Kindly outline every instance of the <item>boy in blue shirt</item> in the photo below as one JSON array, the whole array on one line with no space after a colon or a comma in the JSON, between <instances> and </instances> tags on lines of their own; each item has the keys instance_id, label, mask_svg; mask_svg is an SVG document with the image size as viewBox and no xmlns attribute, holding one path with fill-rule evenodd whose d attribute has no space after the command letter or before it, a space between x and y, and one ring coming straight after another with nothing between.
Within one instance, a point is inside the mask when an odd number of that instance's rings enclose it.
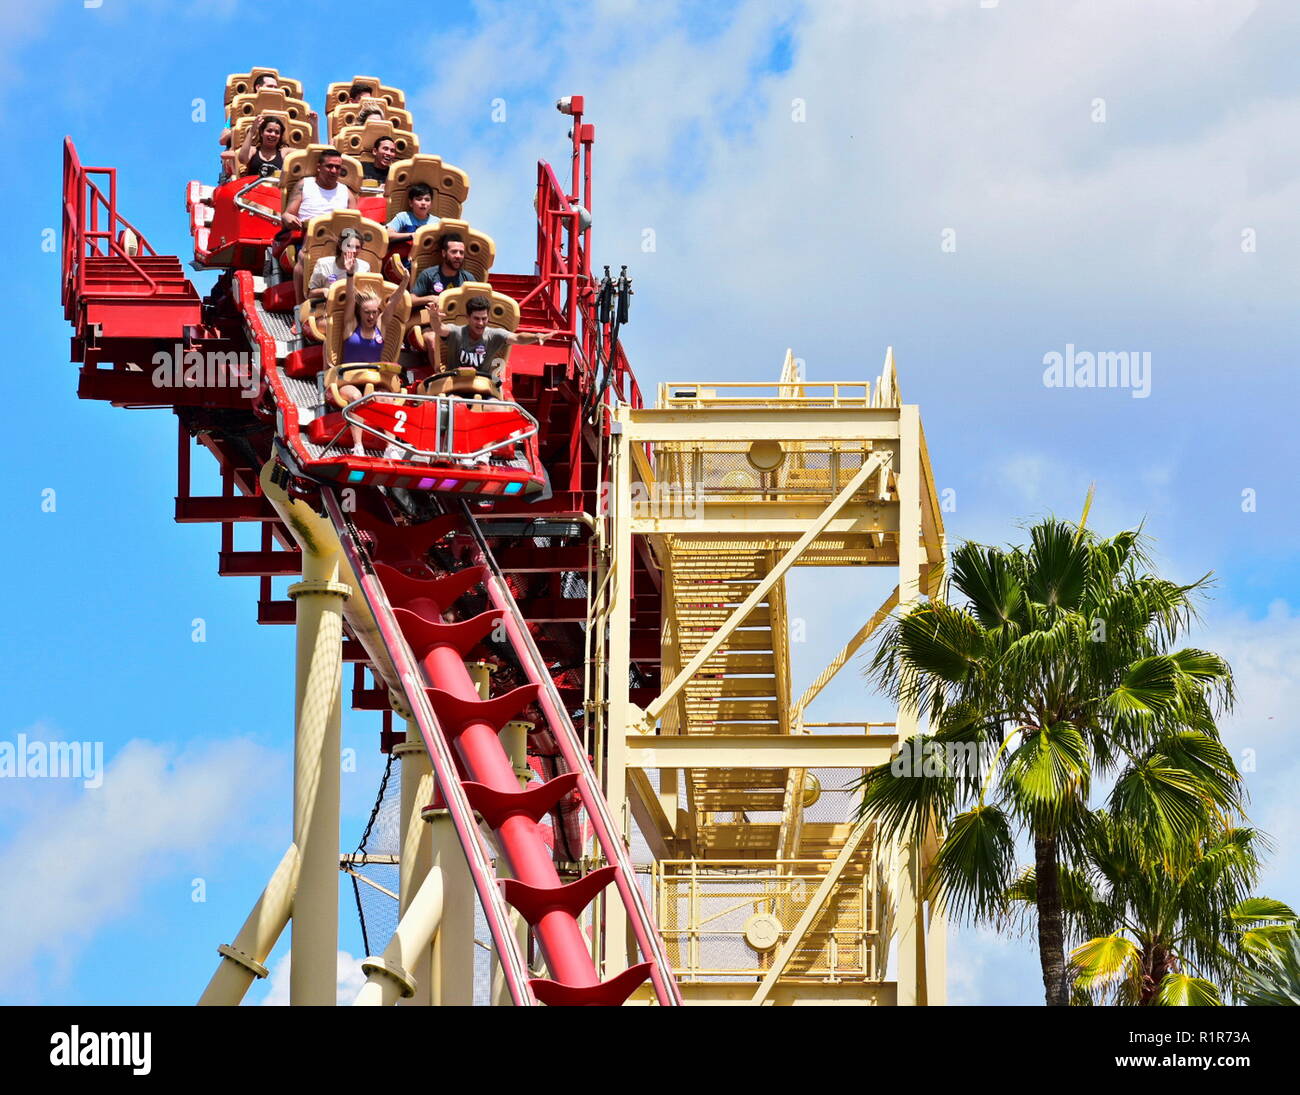
<instances>
[{"instance_id":1,"label":"boy in blue shirt","mask_svg":"<svg viewBox=\"0 0 1300 1095\"><path fill-rule=\"evenodd\" d=\"M417 230L429 222L431 212L433 193L431 188L427 183L417 182L411 185L408 191L408 209L397 214L387 225L389 244L409 243Z\"/></svg>"}]
</instances>

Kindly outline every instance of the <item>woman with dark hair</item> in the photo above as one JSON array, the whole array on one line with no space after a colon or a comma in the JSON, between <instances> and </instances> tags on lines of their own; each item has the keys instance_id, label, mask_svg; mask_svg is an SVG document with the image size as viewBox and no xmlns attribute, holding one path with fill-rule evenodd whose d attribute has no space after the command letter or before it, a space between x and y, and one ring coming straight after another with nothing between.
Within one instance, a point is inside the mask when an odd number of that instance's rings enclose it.
<instances>
[{"instance_id":1,"label":"woman with dark hair","mask_svg":"<svg viewBox=\"0 0 1300 1095\"><path fill-rule=\"evenodd\" d=\"M232 137L233 117L227 116L219 142L224 150L221 154L221 160L223 172L226 176L232 178L236 176L237 158L237 151L231 148ZM255 93L265 87L273 89L280 87L276 76L270 73L262 73L254 81L252 91Z\"/></svg>"},{"instance_id":2,"label":"woman with dark hair","mask_svg":"<svg viewBox=\"0 0 1300 1095\"><path fill-rule=\"evenodd\" d=\"M276 178L283 167L283 144L285 129L283 121L275 116L259 115L255 125L248 127L243 145L238 153L239 177L259 176Z\"/></svg>"}]
</instances>

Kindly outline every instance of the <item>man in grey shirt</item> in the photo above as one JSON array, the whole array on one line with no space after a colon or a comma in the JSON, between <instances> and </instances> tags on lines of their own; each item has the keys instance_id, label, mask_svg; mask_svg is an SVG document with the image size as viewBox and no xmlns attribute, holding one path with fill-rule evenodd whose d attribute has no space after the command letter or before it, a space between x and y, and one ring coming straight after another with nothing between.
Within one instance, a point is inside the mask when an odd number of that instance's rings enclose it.
<instances>
[{"instance_id":1,"label":"man in grey shirt","mask_svg":"<svg viewBox=\"0 0 1300 1095\"><path fill-rule=\"evenodd\" d=\"M467 322L463 325L446 324L435 298L430 304L432 333L439 337L426 341L430 366L434 374L445 375L464 368L473 368L478 375L491 379L494 384L499 384L510 346L540 344L560 333L555 329L526 335L499 327L488 326L489 302L486 297L476 296L467 301L466 312ZM438 340L448 340L450 351L450 368L444 369Z\"/></svg>"}]
</instances>

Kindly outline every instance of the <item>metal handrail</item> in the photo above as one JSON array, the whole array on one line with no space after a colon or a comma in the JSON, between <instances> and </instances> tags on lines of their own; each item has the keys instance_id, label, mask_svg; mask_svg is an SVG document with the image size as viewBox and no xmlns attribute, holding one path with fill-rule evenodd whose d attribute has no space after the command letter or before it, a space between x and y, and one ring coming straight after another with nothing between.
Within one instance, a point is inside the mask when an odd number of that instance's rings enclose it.
<instances>
[{"instance_id":1,"label":"metal handrail","mask_svg":"<svg viewBox=\"0 0 1300 1095\"><path fill-rule=\"evenodd\" d=\"M579 791L598 845L608 862L618 867L613 881L624 905L634 937L643 957L650 963L652 981L659 1004L676 1006L682 1003L681 991L673 979L667 952L648 905L635 880L631 860L583 744L577 734L551 673L538 649L527 622L513 595L477 521L462 497L456 501L474 539L477 561L487 568L488 576L485 584L492 606L505 612L503 621L508 639L520 657L521 666L531 683L541 686L537 701L543 712L568 769L579 774Z\"/></svg>"},{"instance_id":2,"label":"metal handrail","mask_svg":"<svg viewBox=\"0 0 1300 1095\"><path fill-rule=\"evenodd\" d=\"M531 428L478 450L467 452L455 451L454 413L447 413L445 437L443 415L437 415L435 434L436 443L447 447L427 450L413 445L364 421L353 418L349 412L369 402L391 402L401 404L407 403L430 402L446 406L449 412L454 410L453 404L472 402L455 396L438 396L373 392L343 407L343 414L345 421L368 433L400 446L412 453L444 460L471 459L487 455L501 448L526 441L538 434L539 424L529 412L517 404L502 399L482 399L473 401L475 405L497 405L515 410L531 422Z\"/></svg>"},{"instance_id":3,"label":"metal handrail","mask_svg":"<svg viewBox=\"0 0 1300 1095\"><path fill-rule=\"evenodd\" d=\"M327 489L321 492L328 516L338 532L344 555L372 612L387 651L401 679L406 700L428 750L442 796L465 855L470 874L483 909L512 1001L517 1005L534 1006L538 1003L529 983L530 973L511 926L511 917L462 783L453 751L428 698L428 682L398 623L384 588L355 539L353 531L335 493Z\"/></svg>"},{"instance_id":4,"label":"metal handrail","mask_svg":"<svg viewBox=\"0 0 1300 1095\"><path fill-rule=\"evenodd\" d=\"M86 258L115 256L124 260L145 285L144 291L118 290L122 296L153 296L159 291L159 284L118 241L119 230L131 232L142 252L150 256L158 255L141 232L116 211L116 168L88 167L81 164L71 138L65 138L64 149L63 212L63 266L65 314L70 318L73 303L85 294L85 262ZM107 196L91 178L91 174L103 174L109 179ZM100 205L105 211L106 229L98 228Z\"/></svg>"},{"instance_id":5,"label":"metal handrail","mask_svg":"<svg viewBox=\"0 0 1300 1095\"><path fill-rule=\"evenodd\" d=\"M281 215L260 204L249 202L243 196L257 187L267 183L266 179L259 176L255 178L247 185L238 190L233 197L233 203L236 208L255 216L260 216L277 224L281 224Z\"/></svg>"}]
</instances>

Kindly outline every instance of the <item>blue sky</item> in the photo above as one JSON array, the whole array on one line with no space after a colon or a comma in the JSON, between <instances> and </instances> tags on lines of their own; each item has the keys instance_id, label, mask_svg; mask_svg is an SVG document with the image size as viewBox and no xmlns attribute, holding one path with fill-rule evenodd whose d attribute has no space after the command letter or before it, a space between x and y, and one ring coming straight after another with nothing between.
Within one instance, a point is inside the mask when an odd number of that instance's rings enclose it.
<instances>
[{"instance_id":1,"label":"blue sky","mask_svg":"<svg viewBox=\"0 0 1300 1095\"><path fill-rule=\"evenodd\" d=\"M42 230L59 225L60 140L71 133L85 162L119 167L120 207L161 252L186 253L184 184L214 179L224 76L263 63L302 79L317 103L327 83L364 71L405 88L425 146L471 173L468 216L497 240L500 271L531 268L532 163L548 157L563 176L567 140L555 97L584 92L597 131L594 214L597 262L628 263L638 290L624 341L648 397L659 380L772 377L790 345L815 380L871 378L893 344L905 399L920 403L939 485L955 492L948 536L1008 541L1024 519L1049 511L1074 516L1095 480L1094 526L1108 532L1145 520L1171 576L1218 575L1199 644L1223 651L1238 669L1241 705L1224 730L1235 750L1256 750L1252 816L1281 839L1294 831L1300 631L1294 493L1300 175L1300 101L1294 71L1300 16L1279 2L1052 3L875 0L858 4L643 4L440 6L390 48L385 37L315 33L297 5L127 3L24 5L0 4L0 62L12 96L0 124L15 158L4 184L13 245L6 275L14 388L3 549L11 585L0 672L6 740L18 734L104 742L113 779L98 793L54 781L5 781L0 799L0 844L16 880L0 901L0 1001L190 1003L289 840L292 629L255 626L256 582L216 577L217 529L172 524L175 434L172 416L78 401L58 297L58 255L41 250ZM1035 1003L1041 995L1028 945L964 932L951 947L954 1000ZM1043 358L1066 349L1151 353L1151 392L1043 387ZM838 576L801 573L792 585L792 611L809 619L809 642L794 653L798 687L874 607L875 577L861 580L858 618L829 618L816 604ZM358 772L345 776L344 846L365 822L380 771L376 715L348 713L344 744L357 749ZM820 702L826 718L862 715L861 681L847 671ZM1282 843L1263 890L1300 901L1300 861ZM347 894L342 950L361 953ZM56 490L57 511L41 512L44 489ZM505 100L506 122L491 122L493 99ZM206 902L191 901L193 879L205 879ZM190 641L194 619L205 621L206 643Z\"/></svg>"}]
</instances>

